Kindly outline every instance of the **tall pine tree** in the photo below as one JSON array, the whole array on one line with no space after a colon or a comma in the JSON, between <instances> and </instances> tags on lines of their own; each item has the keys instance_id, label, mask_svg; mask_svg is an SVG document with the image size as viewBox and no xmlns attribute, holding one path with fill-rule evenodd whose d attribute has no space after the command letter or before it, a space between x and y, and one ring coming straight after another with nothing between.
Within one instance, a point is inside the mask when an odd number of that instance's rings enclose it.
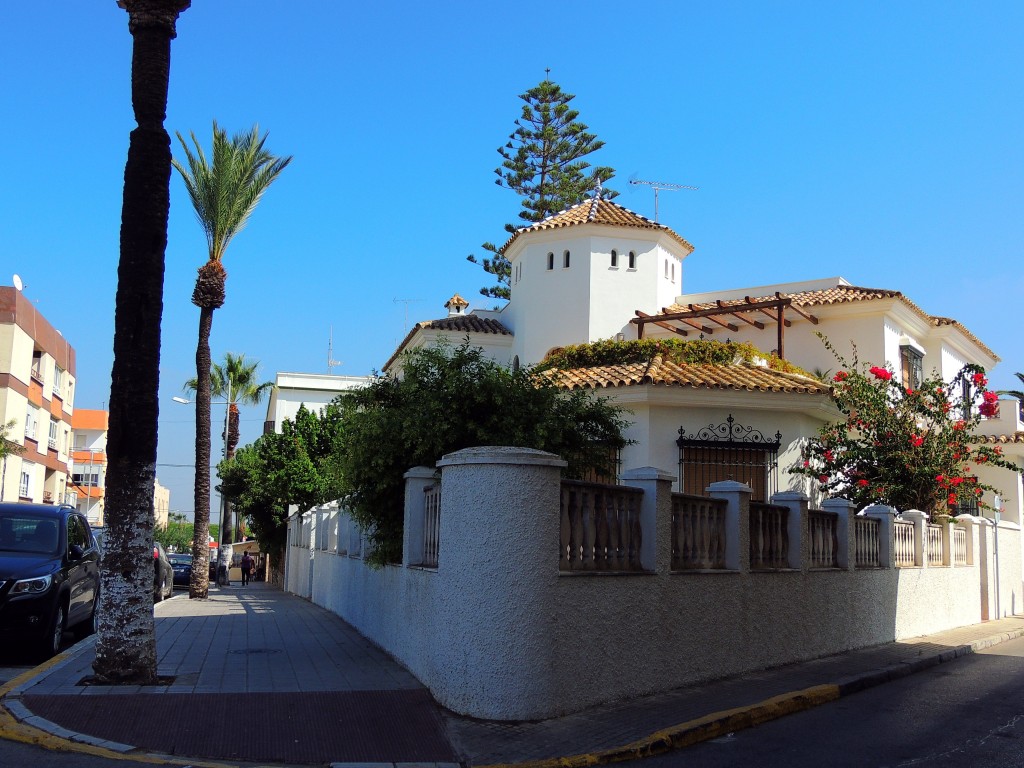
<instances>
[{"instance_id":1,"label":"tall pine tree","mask_svg":"<svg viewBox=\"0 0 1024 768\"><path fill-rule=\"evenodd\" d=\"M599 180L603 183L614 176L614 170L609 167L591 167L585 158L605 144L588 131L588 126L577 119L579 113L569 106L575 95L563 92L559 85L546 78L537 86L520 95L524 105L506 144L497 150L504 160L496 170L497 184L518 194L522 203L518 224L506 224L505 230L510 233L583 201ZM497 278L497 285L481 289L481 295L508 300L510 293L510 264L496 245L489 242L480 246L492 255L479 261L473 254L466 258ZM602 196L607 199L616 196L616 192L605 189Z\"/></svg>"}]
</instances>

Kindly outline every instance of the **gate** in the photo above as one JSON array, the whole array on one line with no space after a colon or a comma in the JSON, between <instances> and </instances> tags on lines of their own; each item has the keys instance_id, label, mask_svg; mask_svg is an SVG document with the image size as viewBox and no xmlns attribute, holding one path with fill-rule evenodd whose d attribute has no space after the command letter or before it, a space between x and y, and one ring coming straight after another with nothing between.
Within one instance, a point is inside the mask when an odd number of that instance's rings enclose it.
<instances>
[{"instance_id":1,"label":"gate","mask_svg":"<svg viewBox=\"0 0 1024 768\"><path fill-rule=\"evenodd\" d=\"M752 488L752 501L767 502L777 489L778 451L781 444L781 432L777 432L772 441L753 427L738 425L731 413L723 424L709 425L687 436L685 427L679 427L679 489L681 493L704 496L710 483L726 480L732 480L745 483Z\"/></svg>"}]
</instances>

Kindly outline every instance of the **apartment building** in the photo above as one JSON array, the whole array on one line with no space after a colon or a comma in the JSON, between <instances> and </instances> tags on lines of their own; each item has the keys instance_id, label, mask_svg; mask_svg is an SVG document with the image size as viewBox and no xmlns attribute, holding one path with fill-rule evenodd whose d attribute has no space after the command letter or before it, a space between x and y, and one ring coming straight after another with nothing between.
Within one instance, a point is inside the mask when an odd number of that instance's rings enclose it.
<instances>
[{"instance_id":1,"label":"apartment building","mask_svg":"<svg viewBox=\"0 0 1024 768\"><path fill-rule=\"evenodd\" d=\"M93 528L105 526L105 496L107 457L107 437L109 422L109 414L106 410L76 409L72 419L73 439L71 485L76 496L78 510L84 514ZM156 480L154 487L154 515L156 528L166 527L169 519L170 501L170 491Z\"/></svg>"},{"instance_id":2,"label":"apartment building","mask_svg":"<svg viewBox=\"0 0 1024 768\"><path fill-rule=\"evenodd\" d=\"M0 467L0 501L17 501L43 503L77 502L77 496L71 485L69 467L76 370L75 350L59 331L53 327L22 293L13 287L3 286L0 290L0 425L13 424L7 431L7 438L21 449L20 453L11 453Z\"/></svg>"}]
</instances>

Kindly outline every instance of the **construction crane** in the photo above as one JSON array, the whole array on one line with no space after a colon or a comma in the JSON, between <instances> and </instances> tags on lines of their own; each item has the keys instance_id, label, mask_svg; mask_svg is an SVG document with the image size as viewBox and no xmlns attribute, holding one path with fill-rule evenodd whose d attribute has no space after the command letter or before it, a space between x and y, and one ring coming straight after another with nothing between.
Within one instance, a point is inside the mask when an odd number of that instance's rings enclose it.
<instances>
[{"instance_id":1,"label":"construction crane","mask_svg":"<svg viewBox=\"0 0 1024 768\"><path fill-rule=\"evenodd\" d=\"M653 187L655 194L655 212L654 221L658 223L658 195L660 190L699 190L697 186L675 184L655 181L630 180L629 184L636 185L645 185Z\"/></svg>"}]
</instances>

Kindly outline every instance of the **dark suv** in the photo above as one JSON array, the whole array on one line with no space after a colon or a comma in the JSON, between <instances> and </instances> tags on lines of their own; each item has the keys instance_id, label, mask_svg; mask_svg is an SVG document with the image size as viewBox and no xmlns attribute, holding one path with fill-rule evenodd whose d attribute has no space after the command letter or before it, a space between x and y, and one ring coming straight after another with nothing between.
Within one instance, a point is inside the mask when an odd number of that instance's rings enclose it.
<instances>
[{"instance_id":1,"label":"dark suv","mask_svg":"<svg viewBox=\"0 0 1024 768\"><path fill-rule=\"evenodd\" d=\"M42 658L49 658L59 651L63 632L70 627L79 627L87 633L95 630L99 591L99 549L86 519L72 507L37 504L1 503L0 508L0 637L4 645L18 641L32 643Z\"/></svg>"}]
</instances>

